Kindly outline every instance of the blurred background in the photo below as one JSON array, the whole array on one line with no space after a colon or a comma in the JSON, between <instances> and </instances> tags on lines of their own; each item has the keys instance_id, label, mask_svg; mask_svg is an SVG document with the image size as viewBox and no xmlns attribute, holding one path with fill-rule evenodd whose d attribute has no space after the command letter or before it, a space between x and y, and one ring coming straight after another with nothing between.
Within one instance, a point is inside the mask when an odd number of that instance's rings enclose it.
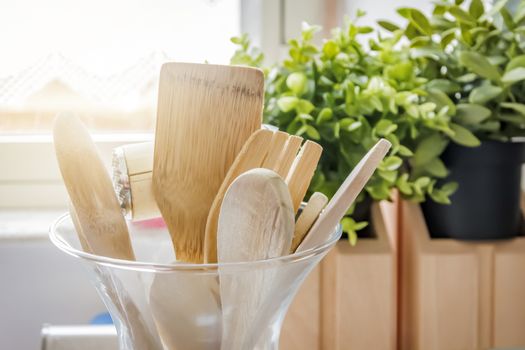
<instances>
[{"instance_id":1,"label":"blurred background","mask_svg":"<svg viewBox=\"0 0 525 350\"><path fill-rule=\"evenodd\" d=\"M60 111L76 112L91 130L103 154L110 155L112 147L124 143L151 140L154 127L158 77L161 63L168 61L199 62L227 64L237 48L229 40L245 32L265 55L265 64L271 64L287 54L287 41L300 35L302 21L321 25L324 29L315 40L320 43L333 27L342 25L345 16L353 17L359 8L367 13L360 24L376 27L376 21L382 19L397 21L396 8L414 6L426 13L432 6L432 0L111 0L72 1L61 0L3 0L0 5L0 278L0 349L39 349L42 324L87 324L105 310L78 263L52 246L47 237L48 226L58 215L66 210L67 198L56 163L50 134L54 117Z\"/></svg>"}]
</instances>

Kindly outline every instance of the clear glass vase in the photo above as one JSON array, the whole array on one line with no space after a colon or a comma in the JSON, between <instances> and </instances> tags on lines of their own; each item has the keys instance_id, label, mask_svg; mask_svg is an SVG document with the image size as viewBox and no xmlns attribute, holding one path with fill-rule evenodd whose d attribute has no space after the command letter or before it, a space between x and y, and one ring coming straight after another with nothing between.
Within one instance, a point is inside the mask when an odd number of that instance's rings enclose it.
<instances>
[{"instance_id":1,"label":"clear glass vase","mask_svg":"<svg viewBox=\"0 0 525 350\"><path fill-rule=\"evenodd\" d=\"M66 214L57 219L50 229L50 240L61 250L83 261L88 268L94 285L112 317L118 333L120 350L215 349L229 350L264 349L278 349L280 332L287 309L300 286L307 276L341 236L341 227L336 228L324 244L310 250L268 260L249 262L218 264L188 264L175 261L170 237L165 227L140 224L128 224L137 261L127 261L89 254L82 250L70 215ZM223 294L229 293L228 298L221 298L221 288Z\"/></svg>"}]
</instances>

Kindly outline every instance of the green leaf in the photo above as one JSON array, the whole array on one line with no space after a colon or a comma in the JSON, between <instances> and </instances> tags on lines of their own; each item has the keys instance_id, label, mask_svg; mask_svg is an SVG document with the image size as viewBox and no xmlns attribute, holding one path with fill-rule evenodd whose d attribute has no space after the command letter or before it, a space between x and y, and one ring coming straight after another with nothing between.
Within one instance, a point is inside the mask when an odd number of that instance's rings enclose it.
<instances>
[{"instance_id":1,"label":"green leaf","mask_svg":"<svg viewBox=\"0 0 525 350\"><path fill-rule=\"evenodd\" d=\"M472 125L478 124L482 122L491 116L492 112L487 108L480 105L474 104L457 104L457 112L454 119L459 122L463 124Z\"/></svg>"},{"instance_id":2,"label":"green leaf","mask_svg":"<svg viewBox=\"0 0 525 350\"><path fill-rule=\"evenodd\" d=\"M312 126L310 125L306 125L306 133L311 139L316 140L320 140L320 135L318 131Z\"/></svg>"},{"instance_id":3,"label":"green leaf","mask_svg":"<svg viewBox=\"0 0 525 350\"><path fill-rule=\"evenodd\" d=\"M451 202L447 195L441 191L439 190L435 190L430 193L429 194L432 199L433 200L438 203L441 204L447 205L451 204Z\"/></svg>"},{"instance_id":4,"label":"green leaf","mask_svg":"<svg viewBox=\"0 0 525 350\"><path fill-rule=\"evenodd\" d=\"M411 195L413 192L412 188L408 183L408 174L404 173L406 174L403 174L399 177L398 178L396 182L396 186L402 194L409 195Z\"/></svg>"},{"instance_id":5,"label":"green leaf","mask_svg":"<svg viewBox=\"0 0 525 350\"><path fill-rule=\"evenodd\" d=\"M441 191L442 191L448 196L452 195L457 190L459 186L457 182L449 182L447 183L441 187Z\"/></svg>"},{"instance_id":6,"label":"green leaf","mask_svg":"<svg viewBox=\"0 0 525 350\"><path fill-rule=\"evenodd\" d=\"M430 89L428 92L427 100L435 103L439 111L443 108L447 108L447 113L450 117L456 113L456 106L452 100L442 91L437 89Z\"/></svg>"},{"instance_id":7,"label":"green leaf","mask_svg":"<svg viewBox=\"0 0 525 350\"><path fill-rule=\"evenodd\" d=\"M296 109L298 113L308 114L316 107L309 101L304 99L300 99L302 100L299 100L296 106Z\"/></svg>"},{"instance_id":8,"label":"green leaf","mask_svg":"<svg viewBox=\"0 0 525 350\"><path fill-rule=\"evenodd\" d=\"M395 171L391 171L387 170L377 169L377 173L381 178L385 179L388 183L393 184L395 181L397 176L397 172Z\"/></svg>"},{"instance_id":9,"label":"green leaf","mask_svg":"<svg viewBox=\"0 0 525 350\"><path fill-rule=\"evenodd\" d=\"M500 9L500 13L503 19L506 26L509 30L513 30L516 26L516 25L513 20L512 16L509 11L505 8Z\"/></svg>"},{"instance_id":10,"label":"green leaf","mask_svg":"<svg viewBox=\"0 0 525 350\"><path fill-rule=\"evenodd\" d=\"M498 0L489 11L482 16L482 20L486 19L491 17L497 13L505 6L508 1L509 0Z\"/></svg>"},{"instance_id":11,"label":"green leaf","mask_svg":"<svg viewBox=\"0 0 525 350\"><path fill-rule=\"evenodd\" d=\"M502 78L502 81L507 84L513 84L520 81L525 80L525 68L521 67L519 67L511 70L505 73Z\"/></svg>"},{"instance_id":12,"label":"green leaf","mask_svg":"<svg viewBox=\"0 0 525 350\"><path fill-rule=\"evenodd\" d=\"M450 127L454 131L454 135L450 138L456 143L464 146L471 147L476 147L481 144L480 140L469 130L455 123L451 123Z\"/></svg>"},{"instance_id":13,"label":"green leaf","mask_svg":"<svg viewBox=\"0 0 525 350\"><path fill-rule=\"evenodd\" d=\"M519 113L524 116L525 116L525 104L515 103L508 102L504 102L500 104L502 105L501 106L508 109L511 109Z\"/></svg>"},{"instance_id":14,"label":"green leaf","mask_svg":"<svg viewBox=\"0 0 525 350\"><path fill-rule=\"evenodd\" d=\"M417 145L412 161L413 165L417 167L421 167L440 155L444 150L448 144L448 140L438 134L433 134L425 138Z\"/></svg>"},{"instance_id":15,"label":"green leaf","mask_svg":"<svg viewBox=\"0 0 525 350\"><path fill-rule=\"evenodd\" d=\"M448 173L447 169L442 161L438 158L434 158L429 162L425 165L424 169L430 174L434 176L439 178L443 178L447 176L449 174Z\"/></svg>"},{"instance_id":16,"label":"green leaf","mask_svg":"<svg viewBox=\"0 0 525 350\"><path fill-rule=\"evenodd\" d=\"M378 135L381 136L386 136L390 134L395 131L398 127L398 126L391 121L387 119L382 119L376 124L375 129Z\"/></svg>"},{"instance_id":17,"label":"green leaf","mask_svg":"<svg viewBox=\"0 0 525 350\"><path fill-rule=\"evenodd\" d=\"M402 156L406 157L410 157L414 154L410 149L403 145L399 145L399 148L398 153Z\"/></svg>"},{"instance_id":18,"label":"green leaf","mask_svg":"<svg viewBox=\"0 0 525 350\"><path fill-rule=\"evenodd\" d=\"M482 16L485 10L484 11L484 6L482 0L472 0L469 7L469 14L475 18L477 19L478 18Z\"/></svg>"},{"instance_id":19,"label":"green leaf","mask_svg":"<svg viewBox=\"0 0 525 350\"><path fill-rule=\"evenodd\" d=\"M505 68L505 71L508 72L514 69L515 68L521 67L525 68L525 55L519 55L521 56L517 56L510 60Z\"/></svg>"},{"instance_id":20,"label":"green leaf","mask_svg":"<svg viewBox=\"0 0 525 350\"><path fill-rule=\"evenodd\" d=\"M400 30L400 27L399 27L393 23L385 20L380 20L376 22L380 25L380 26L388 31L393 32L397 30Z\"/></svg>"},{"instance_id":21,"label":"green leaf","mask_svg":"<svg viewBox=\"0 0 525 350\"><path fill-rule=\"evenodd\" d=\"M286 80L287 85L293 93L299 96L305 92L307 88L307 82L308 80L305 74L300 72L294 72L289 75Z\"/></svg>"},{"instance_id":22,"label":"green leaf","mask_svg":"<svg viewBox=\"0 0 525 350\"><path fill-rule=\"evenodd\" d=\"M333 113L332 109L327 107L324 107L319 113L317 117L316 123L319 124L332 119Z\"/></svg>"},{"instance_id":23,"label":"green leaf","mask_svg":"<svg viewBox=\"0 0 525 350\"><path fill-rule=\"evenodd\" d=\"M323 47L323 53L330 59L331 59L337 55L340 51L340 48L335 41L331 40L327 40L329 41L326 41Z\"/></svg>"},{"instance_id":24,"label":"green leaf","mask_svg":"<svg viewBox=\"0 0 525 350\"><path fill-rule=\"evenodd\" d=\"M497 82L501 79L500 74L496 67L490 64L490 62L482 55L476 52L471 52L465 51L460 53L459 58L460 63L468 69L474 73L491 80Z\"/></svg>"},{"instance_id":25,"label":"green leaf","mask_svg":"<svg viewBox=\"0 0 525 350\"><path fill-rule=\"evenodd\" d=\"M499 96L503 91L501 87L488 84L484 84L472 90L469 96L469 102L476 104L484 104L489 101Z\"/></svg>"},{"instance_id":26,"label":"green leaf","mask_svg":"<svg viewBox=\"0 0 525 350\"><path fill-rule=\"evenodd\" d=\"M290 111L294 109L297 105L299 101L300 100L296 97L289 96L285 96L278 99L277 104L281 111L285 112L285 113Z\"/></svg>"},{"instance_id":27,"label":"green leaf","mask_svg":"<svg viewBox=\"0 0 525 350\"><path fill-rule=\"evenodd\" d=\"M461 89L460 85L450 80L446 79L434 79L430 81L429 81L426 85L429 90L437 90L442 92L446 94L452 94L459 91Z\"/></svg>"},{"instance_id":28,"label":"green leaf","mask_svg":"<svg viewBox=\"0 0 525 350\"><path fill-rule=\"evenodd\" d=\"M459 22L461 22L473 25L476 22L474 18L468 13L458 6L453 6L449 8L449 13L455 17Z\"/></svg>"},{"instance_id":29,"label":"green leaf","mask_svg":"<svg viewBox=\"0 0 525 350\"><path fill-rule=\"evenodd\" d=\"M432 34L432 28L427 18L423 13L416 9L412 8L410 13L410 17L412 22L421 32L425 34L430 35Z\"/></svg>"},{"instance_id":30,"label":"green leaf","mask_svg":"<svg viewBox=\"0 0 525 350\"><path fill-rule=\"evenodd\" d=\"M388 171L397 170L403 163L402 159L396 156L387 156L381 163L381 168Z\"/></svg>"}]
</instances>

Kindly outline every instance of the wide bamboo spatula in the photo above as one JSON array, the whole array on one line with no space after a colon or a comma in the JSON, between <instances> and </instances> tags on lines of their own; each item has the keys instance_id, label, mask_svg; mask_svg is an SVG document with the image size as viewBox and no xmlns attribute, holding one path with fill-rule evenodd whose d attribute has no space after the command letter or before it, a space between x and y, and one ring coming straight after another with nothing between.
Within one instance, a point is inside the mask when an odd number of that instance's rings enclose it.
<instances>
[{"instance_id":1,"label":"wide bamboo spatula","mask_svg":"<svg viewBox=\"0 0 525 350\"><path fill-rule=\"evenodd\" d=\"M274 258L288 254L291 244L294 225L294 215L291 198L287 185L277 173L267 169L257 168L248 171L236 178L226 192L220 211L218 231L218 250L220 287L223 316L223 327L221 349L234 350L253 349L260 330L252 329L256 323L256 319L269 296L268 291L274 283L275 270L262 268L255 271L233 272L221 264L231 262L244 262Z\"/></svg>"},{"instance_id":2,"label":"wide bamboo spatula","mask_svg":"<svg viewBox=\"0 0 525 350\"><path fill-rule=\"evenodd\" d=\"M153 172L153 189L156 201L169 230L176 253L177 260L187 262L200 263L203 259L203 246L206 221L210 207L227 172L244 143L253 132L261 127L261 122L263 99L263 72L253 68L202 64L168 63L162 66L160 76Z\"/></svg>"},{"instance_id":3,"label":"wide bamboo spatula","mask_svg":"<svg viewBox=\"0 0 525 350\"><path fill-rule=\"evenodd\" d=\"M380 139L367 153L360 161L345 180L329 202L309 231L306 236L296 250L298 252L311 249L325 242L332 234L335 228L364 187L380 163L391 147L391 143L384 139Z\"/></svg>"},{"instance_id":4,"label":"wide bamboo spatula","mask_svg":"<svg viewBox=\"0 0 525 350\"><path fill-rule=\"evenodd\" d=\"M61 173L79 223L82 228L85 244L96 254L119 259L134 260L134 254L132 248L127 226L114 191L110 177L87 130L76 117L68 115L60 115L55 122L53 134L56 155Z\"/></svg>"}]
</instances>

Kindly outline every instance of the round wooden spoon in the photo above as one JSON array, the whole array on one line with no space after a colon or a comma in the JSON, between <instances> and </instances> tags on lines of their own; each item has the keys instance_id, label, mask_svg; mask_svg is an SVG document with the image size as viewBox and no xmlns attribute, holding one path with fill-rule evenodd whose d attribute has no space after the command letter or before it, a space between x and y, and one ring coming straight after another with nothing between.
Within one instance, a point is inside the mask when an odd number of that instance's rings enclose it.
<instances>
[{"instance_id":1,"label":"round wooden spoon","mask_svg":"<svg viewBox=\"0 0 525 350\"><path fill-rule=\"evenodd\" d=\"M267 291L274 281L275 270L269 269L262 269L255 271L242 271L233 273L220 264L228 262L243 262L273 258L288 254L291 244L294 228L294 210L288 187L278 174L268 169L257 168L245 172L234 180L225 194L220 211L217 240L218 248L220 288L223 313L223 327L221 349L235 350L252 349L256 330L252 329L255 320L268 295Z\"/></svg>"}]
</instances>

